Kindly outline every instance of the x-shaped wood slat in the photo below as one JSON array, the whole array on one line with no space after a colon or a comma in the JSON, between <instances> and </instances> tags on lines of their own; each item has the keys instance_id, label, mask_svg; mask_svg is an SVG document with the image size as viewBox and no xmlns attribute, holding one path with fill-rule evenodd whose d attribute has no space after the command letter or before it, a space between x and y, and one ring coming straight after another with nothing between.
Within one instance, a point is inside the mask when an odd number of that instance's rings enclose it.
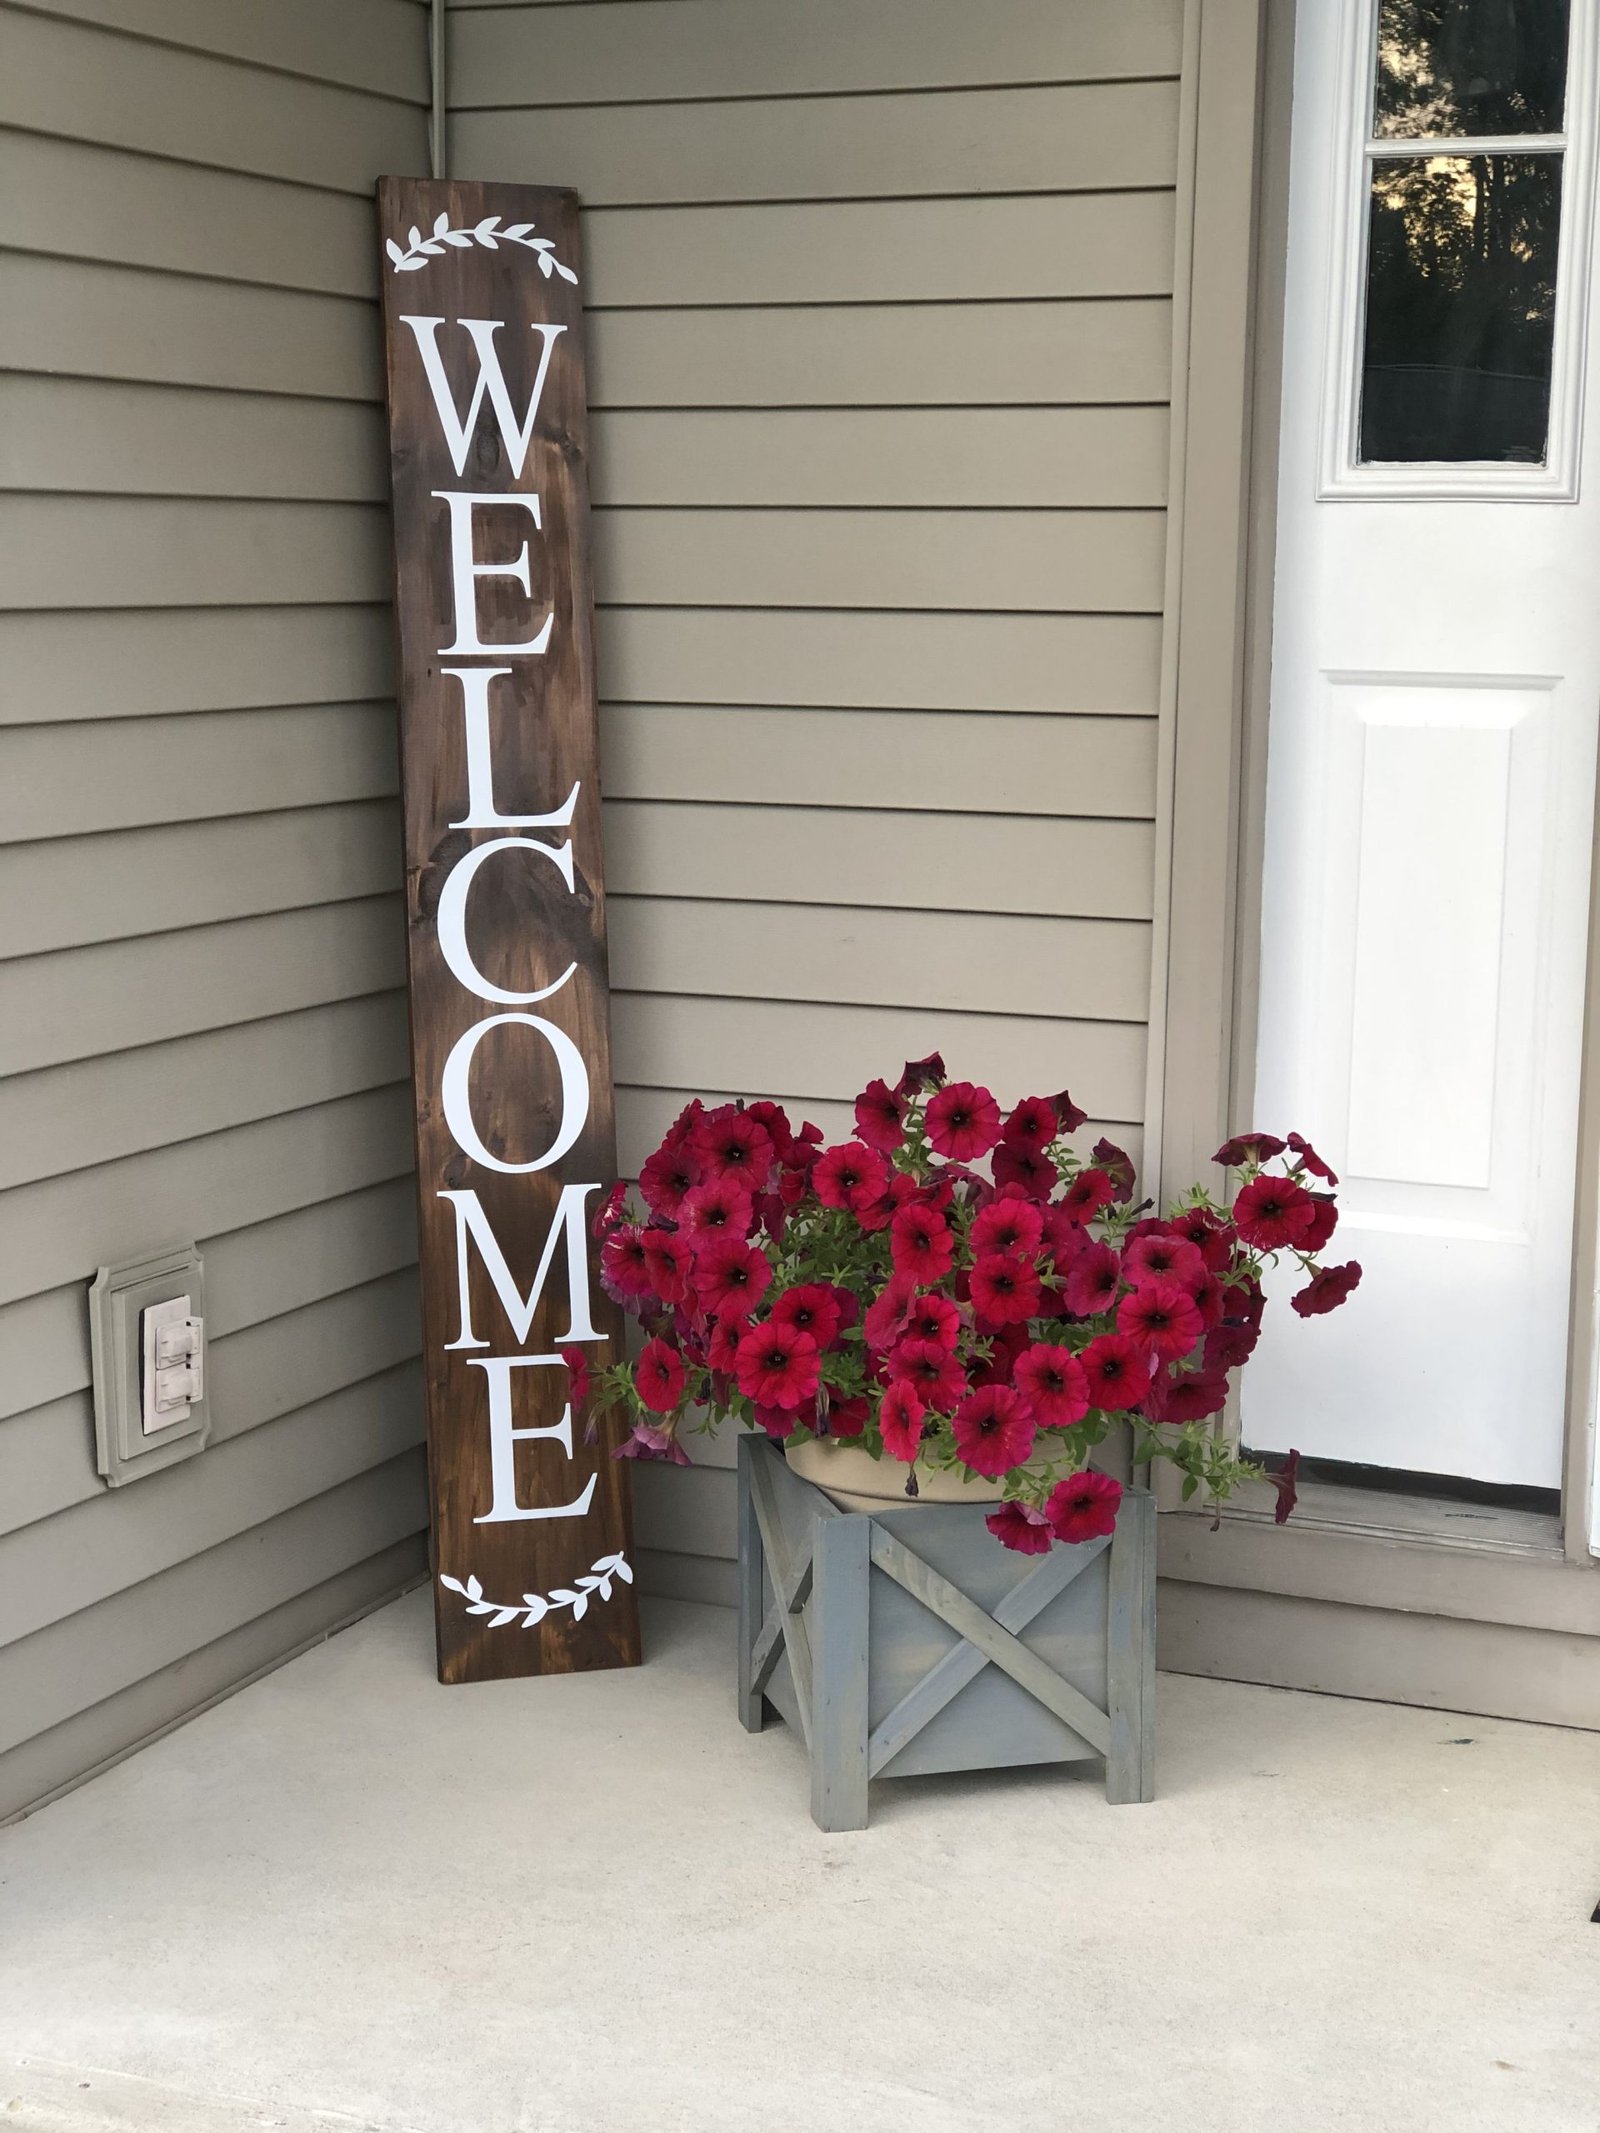
<instances>
[{"instance_id":1,"label":"x-shaped wood slat","mask_svg":"<svg viewBox=\"0 0 1600 2133\"><path fill-rule=\"evenodd\" d=\"M810 1642L802 1610L810 1592L813 1577L812 1544L808 1537L796 1561L785 1537L766 1463L758 1458L751 1462L750 1479L752 1502L775 1598L765 1617L753 1650L751 1690L758 1695L769 1679L777 1661L780 1643L788 1658L804 1737L809 1750L811 1737L813 1676Z\"/></svg>"}]
</instances>

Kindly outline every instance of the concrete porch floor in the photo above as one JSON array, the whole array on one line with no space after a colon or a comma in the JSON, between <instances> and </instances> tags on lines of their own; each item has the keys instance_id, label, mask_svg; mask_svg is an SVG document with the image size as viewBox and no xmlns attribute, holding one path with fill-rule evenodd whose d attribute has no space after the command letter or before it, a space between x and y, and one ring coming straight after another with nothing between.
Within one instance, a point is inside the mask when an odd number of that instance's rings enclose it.
<instances>
[{"instance_id":1,"label":"concrete porch floor","mask_svg":"<svg viewBox=\"0 0 1600 2133\"><path fill-rule=\"evenodd\" d=\"M431 1678L427 1593L414 1592L0 1836L0 2129L213 2133L354 2126L412 2133L1065 2133L1317 2133L1334 2128L1560 2133L1600 2128L1599 1736L1167 1676L1160 1681L1157 1803L1108 1810L1088 1769L879 1785L868 1832L823 1838L810 1824L801 1752L780 1726L747 1738L733 1718L731 1615L709 1608L654 1602L643 1672L444 1691Z\"/></svg>"}]
</instances>

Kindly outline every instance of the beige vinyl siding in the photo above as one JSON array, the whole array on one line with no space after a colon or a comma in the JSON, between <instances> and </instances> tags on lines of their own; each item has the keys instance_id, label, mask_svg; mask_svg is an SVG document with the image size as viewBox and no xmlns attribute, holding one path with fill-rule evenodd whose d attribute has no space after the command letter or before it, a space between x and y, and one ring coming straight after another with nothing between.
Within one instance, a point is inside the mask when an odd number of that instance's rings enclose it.
<instances>
[{"instance_id":1,"label":"beige vinyl siding","mask_svg":"<svg viewBox=\"0 0 1600 2133\"><path fill-rule=\"evenodd\" d=\"M932 1046L1007 1096L1069 1085L1098 1123L1140 1151L1150 993L1181 21L1178 0L803 0L507 0L451 9L447 67L452 174L575 186L583 200L607 850L622 1162L634 1170L687 1095L777 1095L839 1136L863 1081ZM733 1535L729 1446L688 1470L639 1470L639 1536L651 1577L682 1591L725 1595Z\"/></svg>"},{"instance_id":2,"label":"beige vinyl siding","mask_svg":"<svg viewBox=\"0 0 1600 2133\"><path fill-rule=\"evenodd\" d=\"M373 179L427 167L427 14L413 0L44 0L0 11L0 1075L0 1819L47 1795L421 1574L425 1562L411 1130L405 1029ZM95 1472L85 1287L98 1264L190 1237L206 1253L213 1443L200 1458L110 1493Z\"/></svg>"}]
</instances>

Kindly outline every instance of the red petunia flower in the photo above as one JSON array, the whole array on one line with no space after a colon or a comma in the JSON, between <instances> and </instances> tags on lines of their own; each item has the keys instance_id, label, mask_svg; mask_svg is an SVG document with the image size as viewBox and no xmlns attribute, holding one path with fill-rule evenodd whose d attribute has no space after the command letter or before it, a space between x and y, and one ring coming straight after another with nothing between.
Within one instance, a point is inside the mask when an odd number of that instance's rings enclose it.
<instances>
[{"instance_id":1,"label":"red petunia flower","mask_svg":"<svg viewBox=\"0 0 1600 2133\"><path fill-rule=\"evenodd\" d=\"M611 1288L622 1297L640 1297L652 1294L652 1282L643 1230L636 1224L625 1224L608 1236L601 1250L601 1266L603 1277Z\"/></svg>"},{"instance_id":2,"label":"red petunia flower","mask_svg":"<svg viewBox=\"0 0 1600 2133\"><path fill-rule=\"evenodd\" d=\"M906 1063L895 1093L912 1099L926 1090L939 1088L946 1080L946 1069L941 1056L936 1052L923 1059Z\"/></svg>"},{"instance_id":3,"label":"red petunia flower","mask_svg":"<svg viewBox=\"0 0 1600 2133\"><path fill-rule=\"evenodd\" d=\"M1303 1167L1335 1188L1339 1182L1337 1176L1320 1156L1312 1145L1297 1132L1291 1132L1287 1138L1287 1148L1298 1157L1298 1167Z\"/></svg>"},{"instance_id":4,"label":"red petunia flower","mask_svg":"<svg viewBox=\"0 0 1600 2133\"><path fill-rule=\"evenodd\" d=\"M859 1212L884 1196L888 1190L889 1172L882 1156L859 1141L851 1141L828 1149L818 1160L812 1172L812 1183L822 1204L833 1209Z\"/></svg>"},{"instance_id":5,"label":"red petunia flower","mask_svg":"<svg viewBox=\"0 0 1600 2133\"><path fill-rule=\"evenodd\" d=\"M1123 1277L1137 1287L1154 1280L1169 1280L1191 1290L1205 1277L1207 1271L1204 1259L1193 1244L1169 1232L1157 1230L1134 1236L1125 1247L1122 1260Z\"/></svg>"},{"instance_id":6,"label":"red petunia flower","mask_svg":"<svg viewBox=\"0 0 1600 2133\"><path fill-rule=\"evenodd\" d=\"M1133 1161L1126 1151L1102 1136L1090 1151L1090 1162L1104 1171L1115 1186L1114 1199L1129 1199L1135 1187L1136 1175Z\"/></svg>"},{"instance_id":7,"label":"red petunia flower","mask_svg":"<svg viewBox=\"0 0 1600 2133\"><path fill-rule=\"evenodd\" d=\"M1000 1328L992 1336L988 1358L974 1362L969 1373L974 1386L1011 1383L1016 1360L1030 1344L1026 1325L1018 1323Z\"/></svg>"},{"instance_id":8,"label":"red petunia flower","mask_svg":"<svg viewBox=\"0 0 1600 2133\"><path fill-rule=\"evenodd\" d=\"M679 1206L678 1218L683 1232L694 1240L696 1248L709 1237L721 1235L746 1237L754 1219L754 1205L751 1197L736 1178L723 1176L695 1185L685 1192Z\"/></svg>"},{"instance_id":9,"label":"red petunia flower","mask_svg":"<svg viewBox=\"0 0 1600 2133\"><path fill-rule=\"evenodd\" d=\"M775 1441L782 1441L793 1435L799 1420L797 1411L792 1409L768 1407L757 1405L754 1411L754 1419L757 1427L761 1428L769 1438Z\"/></svg>"},{"instance_id":10,"label":"red petunia flower","mask_svg":"<svg viewBox=\"0 0 1600 2133\"><path fill-rule=\"evenodd\" d=\"M1232 1253L1231 1230L1205 1208L1196 1207L1183 1210L1173 1218L1168 1226L1171 1232L1195 1246L1207 1267L1214 1272L1221 1272L1227 1265Z\"/></svg>"},{"instance_id":11,"label":"red petunia flower","mask_svg":"<svg viewBox=\"0 0 1600 2133\"><path fill-rule=\"evenodd\" d=\"M1033 1555L1049 1554L1052 1544L1051 1530L1044 1513L1025 1503L1010 1500L985 1517L985 1526L1003 1545L1015 1552Z\"/></svg>"},{"instance_id":12,"label":"red petunia flower","mask_svg":"<svg viewBox=\"0 0 1600 2133\"><path fill-rule=\"evenodd\" d=\"M888 1363L891 1379L909 1383L926 1408L942 1413L952 1412L968 1391L966 1376L953 1352L938 1343L907 1339L901 1341L890 1351Z\"/></svg>"},{"instance_id":13,"label":"red petunia flower","mask_svg":"<svg viewBox=\"0 0 1600 2133\"><path fill-rule=\"evenodd\" d=\"M987 1089L969 1082L948 1083L929 1101L924 1119L930 1141L936 1153L960 1163L973 1162L988 1154L1000 1139L1001 1123L998 1103Z\"/></svg>"},{"instance_id":14,"label":"red petunia flower","mask_svg":"<svg viewBox=\"0 0 1600 2133\"><path fill-rule=\"evenodd\" d=\"M658 1217L673 1220L677 1219L684 1195L703 1179L699 1161L688 1147L663 1145L643 1165L639 1177L640 1190L647 1204Z\"/></svg>"},{"instance_id":15,"label":"red petunia flower","mask_svg":"<svg viewBox=\"0 0 1600 2133\"><path fill-rule=\"evenodd\" d=\"M909 1465L914 1461L922 1434L924 1409L921 1402L909 1386L899 1381L890 1383L883 1396L879 1412L879 1427L884 1449L891 1457Z\"/></svg>"},{"instance_id":16,"label":"red petunia flower","mask_svg":"<svg viewBox=\"0 0 1600 2133\"><path fill-rule=\"evenodd\" d=\"M1068 1308L1081 1318L1098 1315L1112 1308L1120 1284L1121 1268L1119 1256L1113 1248L1103 1243L1093 1243L1074 1259L1067 1270L1063 1286L1063 1295Z\"/></svg>"},{"instance_id":17,"label":"red petunia flower","mask_svg":"<svg viewBox=\"0 0 1600 2133\"><path fill-rule=\"evenodd\" d=\"M1116 1188L1110 1176L1100 1168L1090 1168L1078 1173L1067 1186L1060 1203L1078 1223L1086 1223L1116 1199Z\"/></svg>"},{"instance_id":18,"label":"red petunia flower","mask_svg":"<svg viewBox=\"0 0 1600 2133\"><path fill-rule=\"evenodd\" d=\"M1189 1292L1201 1319L1202 1324L1208 1333L1220 1324L1225 1314L1228 1293L1218 1275L1206 1268L1198 1282L1189 1285Z\"/></svg>"},{"instance_id":19,"label":"red petunia flower","mask_svg":"<svg viewBox=\"0 0 1600 2133\"><path fill-rule=\"evenodd\" d=\"M1282 1468L1268 1475L1277 1493L1277 1501L1274 1512L1274 1523L1280 1526L1287 1522L1297 1503L1298 1474L1302 1456L1297 1448L1292 1448L1286 1457Z\"/></svg>"},{"instance_id":20,"label":"red petunia flower","mask_svg":"<svg viewBox=\"0 0 1600 2133\"><path fill-rule=\"evenodd\" d=\"M955 1257L955 1238L948 1224L935 1208L913 1202L901 1207L893 1217L890 1227L891 1253L895 1269L914 1278L920 1285L938 1282L949 1270Z\"/></svg>"},{"instance_id":21,"label":"red petunia flower","mask_svg":"<svg viewBox=\"0 0 1600 2133\"><path fill-rule=\"evenodd\" d=\"M1176 1282L1156 1280L1138 1286L1118 1305L1117 1331L1138 1343L1149 1355L1161 1361L1174 1361L1188 1354L1201 1339L1204 1331L1201 1317L1188 1291Z\"/></svg>"},{"instance_id":22,"label":"red petunia flower","mask_svg":"<svg viewBox=\"0 0 1600 2133\"><path fill-rule=\"evenodd\" d=\"M842 1439L859 1437L863 1434L869 1417L869 1403L865 1396L857 1395L846 1397L830 1393L826 1412L826 1431L828 1435Z\"/></svg>"},{"instance_id":23,"label":"red petunia flower","mask_svg":"<svg viewBox=\"0 0 1600 2133\"><path fill-rule=\"evenodd\" d=\"M1253 1131L1228 1139L1212 1158L1213 1162L1226 1169L1264 1163L1283 1151L1288 1144L1284 1140L1267 1133Z\"/></svg>"},{"instance_id":24,"label":"red petunia flower","mask_svg":"<svg viewBox=\"0 0 1600 2133\"><path fill-rule=\"evenodd\" d=\"M1234 1224L1245 1243L1263 1251L1295 1246L1304 1248L1304 1241L1316 1223L1316 1205L1306 1189L1286 1177L1260 1175L1241 1188L1232 1209Z\"/></svg>"},{"instance_id":25,"label":"red petunia flower","mask_svg":"<svg viewBox=\"0 0 1600 2133\"><path fill-rule=\"evenodd\" d=\"M1080 1421L1090 1408L1089 1384L1080 1360L1070 1350L1057 1345L1037 1343L1024 1350L1014 1364L1013 1381L1037 1426L1048 1429L1069 1427Z\"/></svg>"},{"instance_id":26,"label":"red petunia flower","mask_svg":"<svg viewBox=\"0 0 1600 2133\"><path fill-rule=\"evenodd\" d=\"M1331 1194L1312 1193L1311 1197L1314 1210L1312 1223L1299 1247L1304 1253L1315 1254L1321 1252L1330 1240L1338 1221L1338 1209Z\"/></svg>"},{"instance_id":27,"label":"red petunia flower","mask_svg":"<svg viewBox=\"0 0 1600 2133\"><path fill-rule=\"evenodd\" d=\"M1065 1273L1078 1256L1097 1243L1090 1233L1072 1218L1070 1211L1058 1204L1049 1204L1040 1209L1044 1220L1043 1244L1058 1272Z\"/></svg>"},{"instance_id":28,"label":"red petunia flower","mask_svg":"<svg viewBox=\"0 0 1600 2133\"><path fill-rule=\"evenodd\" d=\"M1088 1383L1091 1408L1104 1413L1124 1411L1141 1401L1150 1378L1150 1359L1144 1348L1121 1332L1097 1336L1079 1356Z\"/></svg>"},{"instance_id":29,"label":"red petunia flower","mask_svg":"<svg viewBox=\"0 0 1600 2133\"><path fill-rule=\"evenodd\" d=\"M569 1373L569 1400L574 1409L579 1409L589 1396L591 1388L588 1358L583 1348L573 1345L560 1347L559 1354Z\"/></svg>"},{"instance_id":30,"label":"red petunia flower","mask_svg":"<svg viewBox=\"0 0 1600 2133\"><path fill-rule=\"evenodd\" d=\"M1248 1360L1259 1340L1259 1329L1251 1325L1225 1320L1207 1333L1203 1351L1203 1367L1227 1371L1238 1367Z\"/></svg>"},{"instance_id":31,"label":"red petunia flower","mask_svg":"<svg viewBox=\"0 0 1600 2133\"><path fill-rule=\"evenodd\" d=\"M764 1253L734 1235L712 1239L697 1253L694 1276L695 1286L702 1308L715 1316L731 1310L751 1311L770 1285L773 1271Z\"/></svg>"},{"instance_id":32,"label":"red petunia flower","mask_svg":"<svg viewBox=\"0 0 1600 2133\"><path fill-rule=\"evenodd\" d=\"M691 1290L692 1250L686 1238L680 1233L649 1226L643 1233L645 1257L654 1294L667 1304L679 1304L688 1300Z\"/></svg>"},{"instance_id":33,"label":"red petunia flower","mask_svg":"<svg viewBox=\"0 0 1600 2133\"><path fill-rule=\"evenodd\" d=\"M820 1378L820 1362L817 1344L811 1335L791 1325L770 1321L749 1331L740 1342L736 1355L735 1374L741 1391L759 1407L796 1410L816 1396Z\"/></svg>"},{"instance_id":34,"label":"red petunia flower","mask_svg":"<svg viewBox=\"0 0 1600 2133\"><path fill-rule=\"evenodd\" d=\"M1340 1266L1319 1269L1305 1288L1291 1297L1291 1306L1298 1315L1305 1317L1326 1314L1341 1305L1361 1280L1362 1270L1359 1263L1353 1261Z\"/></svg>"},{"instance_id":35,"label":"red petunia flower","mask_svg":"<svg viewBox=\"0 0 1600 2133\"><path fill-rule=\"evenodd\" d=\"M991 1253L976 1260L969 1277L973 1305L980 1318L992 1327L1021 1323L1036 1314L1041 1294L1038 1274L1029 1262L1009 1254Z\"/></svg>"},{"instance_id":36,"label":"red petunia flower","mask_svg":"<svg viewBox=\"0 0 1600 2133\"><path fill-rule=\"evenodd\" d=\"M1027 1461L1034 1448L1035 1426L1019 1394L1011 1387L994 1383L972 1392L957 1408L952 1428L959 1457L972 1471L990 1479L999 1478Z\"/></svg>"},{"instance_id":37,"label":"red petunia flower","mask_svg":"<svg viewBox=\"0 0 1600 2133\"><path fill-rule=\"evenodd\" d=\"M1113 1533L1123 1492L1121 1483L1095 1470L1086 1469L1063 1479L1051 1492L1045 1507L1045 1515L1056 1538L1066 1544L1075 1544Z\"/></svg>"},{"instance_id":38,"label":"red petunia flower","mask_svg":"<svg viewBox=\"0 0 1600 2133\"><path fill-rule=\"evenodd\" d=\"M1021 1100L1006 1118L1002 1139L1007 1147L1037 1153L1047 1150L1060 1130L1056 1107L1050 1098L1030 1097Z\"/></svg>"},{"instance_id":39,"label":"red petunia flower","mask_svg":"<svg viewBox=\"0 0 1600 2133\"><path fill-rule=\"evenodd\" d=\"M910 1277L895 1272L886 1282L876 1300L867 1308L863 1323L864 1338L869 1352L882 1353L892 1347L904 1331L916 1285Z\"/></svg>"},{"instance_id":40,"label":"red petunia flower","mask_svg":"<svg viewBox=\"0 0 1600 2133\"><path fill-rule=\"evenodd\" d=\"M753 1196L765 1187L776 1159L773 1143L765 1128L747 1112L728 1105L706 1115L696 1127L689 1145L707 1178L732 1178Z\"/></svg>"},{"instance_id":41,"label":"red petunia flower","mask_svg":"<svg viewBox=\"0 0 1600 2133\"><path fill-rule=\"evenodd\" d=\"M713 1316L707 1347L707 1363L713 1371L725 1376L731 1375L735 1368L738 1345L750 1328L749 1319L737 1311L729 1311Z\"/></svg>"},{"instance_id":42,"label":"red petunia flower","mask_svg":"<svg viewBox=\"0 0 1600 2133\"><path fill-rule=\"evenodd\" d=\"M789 1161L794 1151L795 1137L790 1120L782 1106L768 1099L759 1099L745 1105L745 1115L763 1128L771 1141L777 1158L781 1162Z\"/></svg>"},{"instance_id":43,"label":"red petunia flower","mask_svg":"<svg viewBox=\"0 0 1600 2133\"><path fill-rule=\"evenodd\" d=\"M1068 1134L1074 1133L1087 1122L1088 1113L1074 1102L1068 1091L1064 1090L1057 1093L1051 1100L1055 1108L1061 1131Z\"/></svg>"},{"instance_id":44,"label":"red petunia flower","mask_svg":"<svg viewBox=\"0 0 1600 2133\"><path fill-rule=\"evenodd\" d=\"M790 1325L810 1335L820 1351L826 1351L834 1345L840 1330L842 1314L835 1290L829 1284L811 1283L789 1289L778 1297L771 1310L772 1322Z\"/></svg>"},{"instance_id":45,"label":"red petunia flower","mask_svg":"<svg viewBox=\"0 0 1600 2133\"><path fill-rule=\"evenodd\" d=\"M591 1222L591 1233L596 1239L603 1240L623 1221L627 1187L624 1182L618 1181L613 1185L604 1202L597 1210Z\"/></svg>"},{"instance_id":46,"label":"red petunia flower","mask_svg":"<svg viewBox=\"0 0 1600 2133\"><path fill-rule=\"evenodd\" d=\"M1029 1259L1039 1250L1044 1234L1045 1219L1042 1210L1030 1201L1008 1196L994 1200L981 1210L974 1220L970 1234L971 1249L975 1259L993 1252L1010 1253Z\"/></svg>"},{"instance_id":47,"label":"red petunia flower","mask_svg":"<svg viewBox=\"0 0 1600 2133\"><path fill-rule=\"evenodd\" d=\"M1058 1174L1054 1163L1046 1152L1003 1142L994 1150L992 1168L996 1186L1015 1188L1034 1201L1047 1200L1058 1182Z\"/></svg>"},{"instance_id":48,"label":"red petunia flower","mask_svg":"<svg viewBox=\"0 0 1600 2133\"><path fill-rule=\"evenodd\" d=\"M655 1412L670 1413L678 1404L685 1386L685 1369L679 1350L671 1343L658 1337L646 1343L635 1367L635 1385L644 1404Z\"/></svg>"},{"instance_id":49,"label":"red petunia flower","mask_svg":"<svg viewBox=\"0 0 1600 2133\"><path fill-rule=\"evenodd\" d=\"M948 1297L934 1294L916 1296L910 1304L904 1334L905 1339L934 1343L953 1353L957 1345L961 1327L960 1308Z\"/></svg>"},{"instance_id":50,"label":"red petunia flower","mask_svg":"<svg viewBox=\"0 0 1600 2133\"><path fill-rule=\"evenodd\" d=\"M907 1104L903 1097L891 1090L882 1079L873 1079L857 1098L854 1107L858 1136L866 1145L890 1155L902 1145Z\"/></svg>"},{"instance_id":51,"label":"red petunia flower","mask_svg":"<svg viewBox=\"0 0 1600 2133\"><path fill-rule=\"evenodd\" d=\"M1197 1371L1177 1372L1158 1370L1152 1378L1142 1406L1147 1419L1154 1423L1180 1424L1203 1419L1222 1411L1227 1401L1228 1380L1226 1371L1206 1366Z\"/></svg>"}]
</instances>

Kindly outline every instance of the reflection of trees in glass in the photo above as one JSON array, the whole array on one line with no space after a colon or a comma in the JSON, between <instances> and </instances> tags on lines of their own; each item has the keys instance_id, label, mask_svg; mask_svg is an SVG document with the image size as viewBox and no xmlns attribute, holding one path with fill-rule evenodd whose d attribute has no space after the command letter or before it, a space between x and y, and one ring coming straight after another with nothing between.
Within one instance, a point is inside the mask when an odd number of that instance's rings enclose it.
<instances>
[{"instance_id":1,"label":"reflection of trees in glass","mask_svg":"<svg viewBox=\"0 0 1600 2133\"><path fill-rule=\"evenodd\" d=\"M1382 138L1553 132L1562 127L1570 0L1380 0L1374 131Z\"/></svg>"}]
</instances>

